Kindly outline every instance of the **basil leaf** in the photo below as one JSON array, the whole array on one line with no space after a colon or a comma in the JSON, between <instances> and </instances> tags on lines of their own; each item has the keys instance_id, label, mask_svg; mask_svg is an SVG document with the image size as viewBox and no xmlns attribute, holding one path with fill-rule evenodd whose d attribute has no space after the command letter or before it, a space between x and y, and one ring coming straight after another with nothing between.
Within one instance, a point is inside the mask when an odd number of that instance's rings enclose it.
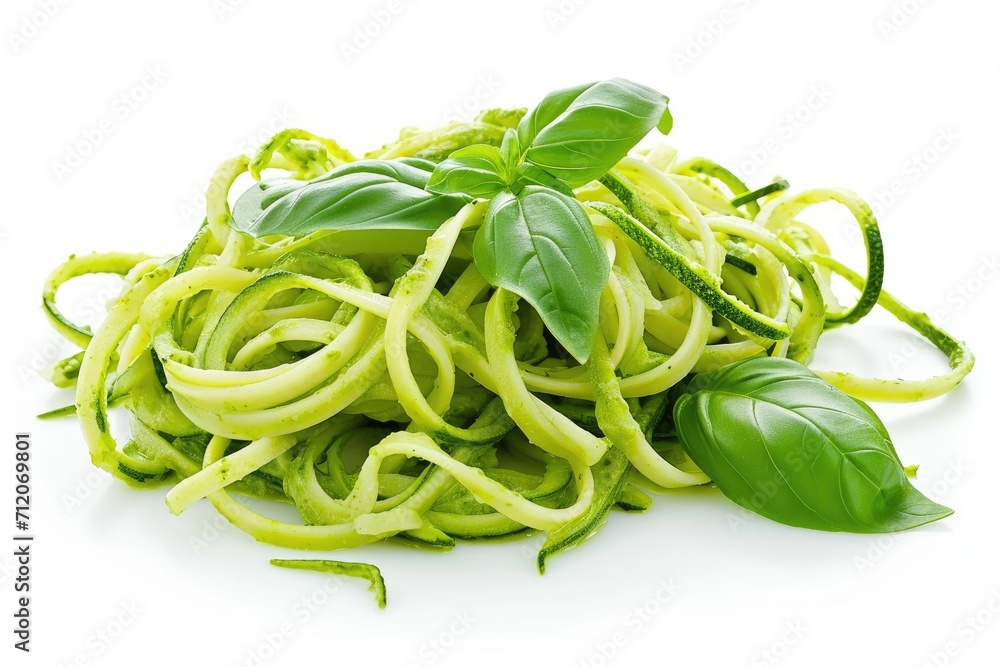
<instances>
[{"instance_id":1,"label":"basil leaf","mask_svg":"<svg viewBox=\"0 0 1000 667\"><path fill-rule=\"evenodd\" d=\"M390 162L401 163L413 167L431 174L437 166L436 162L426 159L417 157L405 156L393 160Z\"/></svg>"},{"instance_id":2,"label":"basil leaf","mask_svg":"<svg viewBox=\"0 0 1000 667\"><path fill-rule=\"evenodd\" d=\"M519 140L515 129L511 128L506 131L499 150L505 167L505 173L509 176L515 173L521 160L521 153Z\"/></svg>"},{"instance_id":3,"label":"basil leaf","mask_svg":"<svg viewBox=\"0 0 1000 667\"><path fill-rule=\"evenodd\" d=\"M518 126L518 138L526 159L562 180L571 187L577 187L602 176L622 158L656 126L666 133L673 124L667 107L668 99L653 89L619 78L609 80L554 92L547 96Z\"/></svg>"},{"instance_id":4,"label":"basil leaf","mask_svg":"<svg viewBox=\"0 0 1000 667\"><path fill-rule=\"evenodd\" d=\"M526 150L544 128L550 124L566 111L573 102L584 92L598 83L592 82L585 84L554 91L545 96L541 102L520 120L516 128L520 146L522 150Z\"/></svg>"},{"instance_id":5,"label":"basil leaf","mask_svg":"<svg viewBox=\"0 0 1000 667\"><path fill-rule=\"evenodd\" d=\"M716 372L693 393L680 396L673 410L678 436L689 455L731 501L780 523L822 530L868 533L899 531L929 523L952 514L952 510L926 498L910 484L883 424L868 406L838 390L795 361L760 356L731 364Z\"/></svg>"},{"instance_id":6,"label":"basil leaf","mask_svg":"<svg viewBox=\"0 0 1000 667\"><path fill-rule=\"evenodd\" d=\"M305 185L319 183L349 175L361 173L383 175L415 187L423 188L436 167L437 163L425 159L410 156L388 160L361 160L342 165L305 183Z\"/></svg>"},{"instance_id":7,"label":"basil leaf","mask_svg":"<svg viewBox=\"0 0 1000 667\"><path fill-rule=\"evenodd\" d=\"M607 257L597 238L587 214L576 200L546 188L529 184L516 196L509 192L501 192L490 202L483 225L474 241L474 259L481 273L492 285L510 290L533 306L549 330L574 358L584 364L593 348L598 324L599 300L606 283L610 269Z\"/></svg>"},{"instance_id":8,"label":"basil leaf","mask_svg":"<svg viewBox=\"0 0 1000 667\"><path fill-rule=\"evenodd\" d=\"M309 182L288 178L281 178L261 181L252 186L239 197L234 205L232 210L230 226L239 231L248 231L253 222L262 215L264 210L273 202L294 191L306 186Z\"/></svg>"},{"instance_id":9,"label":"basil leaf","mask_svg":"<svg viewBox=\"0 0 1000 667\"><path fill-rule=\"evenodd\" d=\"M425 189L438 194L464 194L474 198L490 198L507 187L506 165L500 150L494 146L479 144L457 150L439 164L430 177Z\"/></svg>"},{"instance_id":10,"label":"basil leaf","mask_svg":"<svg viewBox=\"0 0 1000 667\"><path fill-rule=\"evenodd\" d=\"M234 207L231 227L258 237L278 234L297 236L328 229L434 230L445 220L455 214L466 203L466 198L437 195L424 190L430 177L433 164L422 160L365 160L343 165L311 181L304 182L287 179L258 183L241 196Z\"/></svg>"}]
</instances>

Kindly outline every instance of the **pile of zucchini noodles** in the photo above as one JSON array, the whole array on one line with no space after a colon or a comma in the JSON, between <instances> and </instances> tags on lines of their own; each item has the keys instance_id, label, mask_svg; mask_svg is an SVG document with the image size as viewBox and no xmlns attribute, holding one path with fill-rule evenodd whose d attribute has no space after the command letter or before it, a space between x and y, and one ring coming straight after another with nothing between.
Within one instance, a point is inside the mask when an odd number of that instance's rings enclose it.
<instances>
[{"instance_id":1,"label":"pile of zucchini noodles","mask_svg":"<svg viewBox=\"0 0 1000 667\"><path fill-rule=\"evenodd\" d=\"M609 175L576 191L613 266L601 304L598 345L582 367L562 351L531 307L506 290L490 288L471 260L466 233L481 223L486 204L472 201L420 244L346 233L254 239L230 228L229 190L247 169L284 168L303 179L355 159L330 140L296 130L278 136L315 146L323 158L305 173L269 142L253 160L243 155L222 164L208 189L206 222L179 257L108 253L73 257L50 274L42 302L55 328L84 351L57 364L52 374L58 386L76 385L76 411L94 464L135 487L171 484L166 503L175 514L204 497L233 524L264 543L302 549L327 550L357 546L394 536L446 550L458 539L500 537L529 530L549 531L538 562L594 533L612 507L642 511L651 504L645 490L686 487L709 481L678 446L667 409L686 377L756 355L786 356L807 364L824 329L856 322L878 304L939 348L950 359L950 372L920 381L861 378L844 372L817 371L824 379L858 399L908 402L937 396L956 386L972 366L968 348L882 290L882 242L871 209L854 193L834 188L793 192L780 180L753 192L733 174L709 159L681 160L665 145L624 158ZM57 289L71 278L92 273L121 274L125 285L96 332L68 321L55 306ZM828 202L842 205L860 225L869 260L864 278L833 258L822 235L796 217L807 207ZM232 493L290 503L301 513L302 523L276 521L239 502ZM653 206L665 222L652 229L662 242L639 244L627 234L628 212L639 212ZM412 134L365 157L388 159L417 154L427 142ZM129 410L130 438L120 447L110 432L108 411L115 406ZM857 301L842 306L830 288L835 275L856 287ZM696 295L685 278L696 264L710 275ZM766 338L774 328L789 333L780 340Z\"/></svg>"}]
</instances>

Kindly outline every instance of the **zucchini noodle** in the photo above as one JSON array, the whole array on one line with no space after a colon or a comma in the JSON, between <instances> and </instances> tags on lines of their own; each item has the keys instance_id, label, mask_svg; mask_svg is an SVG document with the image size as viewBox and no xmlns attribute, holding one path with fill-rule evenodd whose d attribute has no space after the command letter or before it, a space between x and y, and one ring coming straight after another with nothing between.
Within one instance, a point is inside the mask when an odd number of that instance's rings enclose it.
<instances>
[{"instance_id":1,"label":"zucchini noodle","mask_svg":"<svg viewBox=\"0 0 1000 667\"><path fill-rule=\"evenodd\" d=\"M809 363L825 329L856 323L878 305L936 345L949 359L950 372L924 380L887 380L818 370L829 383L862 400L913 401L937 397L958 385L974 364L969 348L884 291L882 239L872 211L856 194L840 189L791 190L783 179L752 190L727 169L703 157L678 163L675 150L663 147L625 157L607 175L576 190L610 263L593 354L583 366L567 355L532 307L510 291L489 286L470 256L468 238L483 222L487 202L475 199L431 233L383 234L352 230L254 238L231 227L230 190L243 178L259 178L264 169L283 169L291 179L309 180L356 159L335 142L300 130L285 130L266 142L255 156L238 156L220 165L207 191L206 220L182 254L168 259L116 252L72 257L51 274L43 289L43 309L57 331L83 350L52 369L57 386L76 385L76 412L94 464L133 486L172 485L165 502L175 515L204 498L239 529L268 544L316 551L353 547L392 537L446 550L458 539L495 538L533 530L550 532L538 562L594 533L613 506L642 511L650 501L631 481L656 489L688 487L710 481L691 463L662 453L677 451L668 409L691 373L712 371L744 358L768 355ZM96 332L67 319L55 304L61 285L91 272L121 275L125 284ZM811 205L839 204L859 225L867 254L863 275L835 260L820 232L796 218ZM370 155L383 159L435 155L473 137L499 142L497 126L477 122L434 133L412 133ZM233 494L289 502L303 518L301 523L274 520L240 503ZM109 410L129 411L129 435L122 445L111 433ZM839 275L857 290L857 300L844 307L830 284Z\"/></svg>"}]
</instances>

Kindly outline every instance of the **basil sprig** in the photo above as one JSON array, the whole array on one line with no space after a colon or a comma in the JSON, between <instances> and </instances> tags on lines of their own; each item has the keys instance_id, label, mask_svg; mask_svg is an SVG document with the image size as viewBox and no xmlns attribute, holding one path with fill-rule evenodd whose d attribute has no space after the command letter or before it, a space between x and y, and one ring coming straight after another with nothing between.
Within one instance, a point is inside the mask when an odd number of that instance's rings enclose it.
<instances>
[{"instance_id":1,"label":"basil sprig","mask_svg":"<svg viewBox=\"0 0 1000 667\"><path fill-rule=\"evenodd\" d=\"M501 150L494 146L483 144L477 144L460 149L454 152L437 166L425 187L428 191L443 195L456 194L464 194L477 198L488 199L508 188L508 166ZM513 135L513 130L508 130L508 135Z\"/></svg>"},{"instance_id":2,"label":"basil sprig","mask_svg":"<svg viewBox=\"0 0 1000 667\"><path fill-rule=\"evenodd\" d=\"M322 230L432 231L472 199L493 199L474 243L474 257L485 278L493 285L511 290L534 307L550 332L581 364L587 361L596 337L600 296L608 279L609 263L583 208L574 198L572 189L604 175L656 126L665 134L672 125L667 98L653 89L617 78L549 93L532 112L521 117L517 127L507 129L499 146L483 143L456 147L439 164L412 158L350 162L310 181L287 179L260 182L248 190L234 205L231 227L257 237L279 234L299 236Z\"/></svg>"},{"instance_id":3,"label":"basil sprig","mask_svg":"<svg viewBox=\"0 0 1000 667\"><path fill-rule=\"evenodd\" d=\"M572 189L604 175L655 126L668 132L672 123L665 96L649 88L618 78L553 92L521 120L516 130L508 130L499 149L480 144L456 151L437 166L426 187L437 194L493 198L473 247L476 264L490 284L513 291L534 307L550 332L576 360L585 363L593 347L597 328L600 297L608 277L610 265L582 206L573 198Z\"/></svg>"},{"instance_id":4,"label":"basil sprig","mask_svg":"<svg viewBox=\"0 0 1000 667\"><path fill-rule=\"evenodd\" d=\"M797 362L781 358L760 357L733 363L714 373L698 375L674 406L674 424L685 451L727 497L742 506L780 523L821 530L878 533L909 529L949 516L953 511L926 498L909 481L883 424L868 405L841 392Z\"/></svg>"}]
</instances>

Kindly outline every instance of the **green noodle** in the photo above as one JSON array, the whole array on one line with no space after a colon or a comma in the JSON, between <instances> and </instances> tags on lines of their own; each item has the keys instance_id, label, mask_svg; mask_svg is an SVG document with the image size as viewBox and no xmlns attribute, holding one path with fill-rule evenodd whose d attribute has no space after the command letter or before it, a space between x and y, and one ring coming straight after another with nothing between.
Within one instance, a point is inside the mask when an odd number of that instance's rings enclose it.
<instances>
[{"instance_id":1,"label":"green noodle","mask_svg":"<svg viewBox=\"0 0 1000 667\"><path fill-rule=\"evenodd\" d=\"M538 562L594 532L614 504L643 510L649 499L626 481L637 474L652 489L705 484L709 479L689 462L665 456L677 443L658 429L665 406L690 373L715 370L740 359L768 354L809 363L825 328L856 323L878 305L931 341L951 362L948 374L922 380L885 380L819 370L821 376L850 395L867 400L910 401L935 397L955 387L973 366L969 348L882 290L882 241L871 209L853 193L835 188L794 192L781 180L752 191L733 173L703 157L677 163L673 149L660 148L626 157L605 177L575 190L612 265L602 300L596 346L585 366L565 355L533 309L508 290L491 288L472 261L462 234L481 225L487 203L474 200L427 238L316 233L255 239L230 227L229 190L245 172L258 179L264 168L284 168L292 178L309 179L356 158L331 140L293 129L276 135L252 158L241 155L220 165L208 188L206 221L181 256L166 259L119 252L72 257L53 272L44 286L43 307L56 330L84 351L58 364L52 376L58 386L76 385L76 412L94 464L133 486L172 485L165 502L177 514L204 497L229 521L261 542L300 549L331 550L396 537L447 550L459 539L493 538L530 530L550 531ZM124 287L96 332L69 321L55 305L60 285L88 272L123 275ZM867 250L866 274L861 276L832 258L823 236L796 217L809 206L838 202L856 218ZM385 159L444 152L474 140L499 141L504 127L474 123L407 137L371 155ZM291 502L303 523L277 522L236 501L233 493ZM110 432L109 409L130 412L130 440L120 445ZM840 275L859 291L855 304L841 307L830 285ZM327 568L319 562L282 562L281 566Z\"/></svg>"}]
</instances>

